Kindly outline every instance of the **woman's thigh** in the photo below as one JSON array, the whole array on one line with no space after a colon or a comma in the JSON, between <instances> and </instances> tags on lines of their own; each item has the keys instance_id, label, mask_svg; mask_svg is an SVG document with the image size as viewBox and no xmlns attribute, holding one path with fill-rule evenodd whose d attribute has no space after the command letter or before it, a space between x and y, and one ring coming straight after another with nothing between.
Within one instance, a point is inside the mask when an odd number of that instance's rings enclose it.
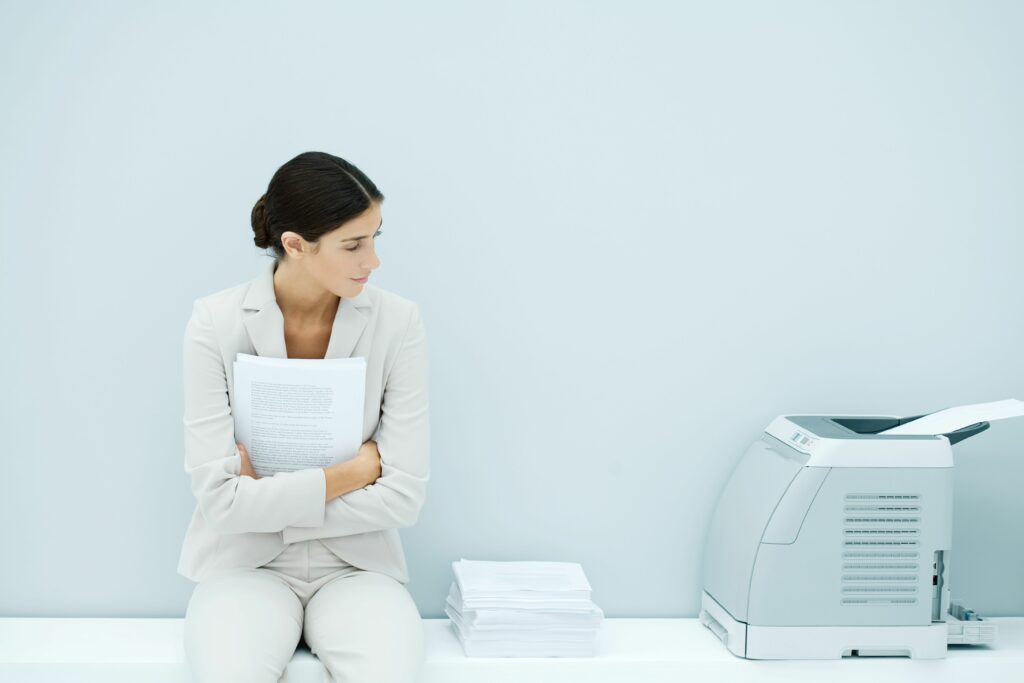
<instances>
[{"instance_id":1,"label":"woman's thigh","mask_svg":"<svg viewBox=\"0 0 1024 683\"><path fill-rule=\"evenodd\" d=\"M332 676L334 681L372 681L376 683L412 683L419 680L425 656L422 620L414 601L403 584L384 574L368 571L360 571L329 581L308 600L305 611L304 640Z\"/></svg>"},{"instance_id":2,"label":"woman's thigh","mask_svg":"<svg viewBox=\"0 0 1024 683\"><path fill-rule=\"evenodd\" d=\"M184 624L184 643L186 658L196 681L224 683L277 683L294 654L302 629L303 609L298 597L282 580L265 571L250 569L227 573L199 583L194 589L187 608Z\"/></svg>"}]
</instances>

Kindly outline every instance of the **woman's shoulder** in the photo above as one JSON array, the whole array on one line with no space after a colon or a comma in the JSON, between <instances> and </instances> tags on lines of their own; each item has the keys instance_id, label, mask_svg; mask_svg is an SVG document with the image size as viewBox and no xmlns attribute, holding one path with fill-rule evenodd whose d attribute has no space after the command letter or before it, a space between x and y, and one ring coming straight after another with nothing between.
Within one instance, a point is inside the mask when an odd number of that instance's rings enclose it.
<instances>
[{"instance_id":1,"label":"woman's shoulder","mask_svg":"<svg viewBox=\"0 0 1024 683\"><path fill-rule=\"evenodd\" d=\"M206 336L213 335L219 338L226 334L232 334L242 327L244 316L243 310L253 298L251 294L255 279L230 286L193 299L191 314L185 332L194 336Z\"/></svg>"},{"instance_id":2,"label":"woman's shoulder","mask_svg":"<svg viewBox=\"0 0 1024 683\"><path fill-rule=\"evenodd\" d=\"M251 283L245 282L198 297L194 302L194 306L200 307L208 311L215 319L222 319L228 312L236 312L240 317L244 302Z\"/></svg>"},{"instance_id":3,"label":"woman's shoulder","mask_svg":"<svg viewBox=\"0 0 1024 683\"><path fill-rule=\"evenodd\" d=\"M383 323L403 331L407 329L411 321L419 315L419 306L414 300L390 290L368 283L364 288L364 294L374 309L379 324Z\"/></svg>"},{"instance_id":4,"label":"woman's shoulder","mask_svg":"<svg viewBox=\"0 0 1024 683\"><path fill-rule=\"evenodd\" d=\"M199 297L195 301L196 305L210 311L215 317L220 318L228 314L233 314L241 318L243 308L259 309L269 300L274 298L273 279L273 264L268 264L262 268L256 276L248 280L221 289Z\"/></svg>"},{"instance_id":5,"label":"woman's shoulder","mask_svg":"<svg viewBox=\"0 0 1024 683\"><path fill-rule=\"evenodd\" d=\"M416 302L409 298L392 291L369 283L364 286L364 291L370 303L374 306L389 311L393 310L408 313L417 306Z\"/></svg>"}]
</instances>

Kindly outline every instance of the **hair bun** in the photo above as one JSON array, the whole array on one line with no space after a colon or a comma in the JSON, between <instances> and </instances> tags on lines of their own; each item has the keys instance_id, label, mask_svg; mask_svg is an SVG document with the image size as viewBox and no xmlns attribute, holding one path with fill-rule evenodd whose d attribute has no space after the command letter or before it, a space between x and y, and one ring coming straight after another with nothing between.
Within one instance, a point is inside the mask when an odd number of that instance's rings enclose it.
<instances>
[{"instance_id":1,"label":"hair bun","mask_svg":"<svg viewBox=\"0 0 1024 683\"><path fill-rule=\"evenodd\" d=\"M254 234L254 241L256 246L260 248L266 248L271 246L271 242L269 224L266 214L266 193L258 199L251 212L251 223Z\"/></svg>"}]
</instances>

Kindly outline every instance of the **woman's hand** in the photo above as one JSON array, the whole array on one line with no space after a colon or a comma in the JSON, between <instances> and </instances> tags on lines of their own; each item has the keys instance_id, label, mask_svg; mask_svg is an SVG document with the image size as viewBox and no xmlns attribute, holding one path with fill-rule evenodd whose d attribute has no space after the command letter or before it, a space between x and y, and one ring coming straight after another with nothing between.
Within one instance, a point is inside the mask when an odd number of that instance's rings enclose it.
<instances>
[{"instance_id":1,"label":"woman's hand","mask_svg":"<svg viewBox=\"0 0 1024 683\"><path fill-rule=\"evenodd\" d=\"M241 457L241 475L248 476L255 479L260 479L261 477L256 474L248 457L245 447L240 443L235 443L238 449Z\"/></svg>"},{"instance_id":2,"label":"woman's hand","mask_svg":"<svg viewBox=\"0 0 1024 683\"><path fill-rule=\"evenodd\" d=\"M326 483L325 502L348 493L374 484L381 475L381 464L380 455L375 441L370 440L361 445L356 456L344 461L330 465L324 468Z\"/></svg>"},{"instance_id":3,"label":"woman's hand","mask_svg":"<svg viewBox=\"0 0 1024 683\"><path fill-rule=\"evenodd\" d=\"M381 475L381 462L379 452L376 441L370 440L362 444L354 460L359 463L360 470L364 473L366 482L363 486L368 486L374 484Z\"/></svg>"}]
</instances>

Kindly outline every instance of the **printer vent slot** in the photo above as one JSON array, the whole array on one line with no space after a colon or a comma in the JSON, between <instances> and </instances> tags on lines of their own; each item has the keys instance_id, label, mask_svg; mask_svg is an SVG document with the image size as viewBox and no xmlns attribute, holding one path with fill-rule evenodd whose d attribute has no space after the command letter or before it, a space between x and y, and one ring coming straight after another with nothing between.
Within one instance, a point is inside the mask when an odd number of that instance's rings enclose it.
<instances>
[{"instance_id":1,"label":"printer vent slot","mask_svg":"<svg viewBox=\"0 0 1024 683\"><path fill-rule=\"evenodd\" d=\"M841 602L842 606L904 606L916 604L919 579L918 551L921 519L921 496L916 494L879 494L859 493L845 495L843 514L843 534L842 571L840 584Z\"/></svg>"},{"instance_id":2,"label":"printer vent slot","mask_svg":"<svg viewBox=\"0 0 1024 683\"><path fill-rule=\"evenodd\" d=\"M903 571L918 571L918 564L914 563L870 563L848 562L843 564L843 571L894 571L898 570Z\"/></svg>"},{"instance_id":3,"label":"printer vent slot","mask_svg":"<svg viewBox=\"0 0 1024 683\"><path fill-rule=\"evenodd\" d=\"M918 536L919 532L917 529L899 528L845 528L844 535L848 537L880 537L884 538L899 537L913 537Z\"/></svg>"},{"instance_id":4,"label":"printer vent slot","mask_svg":"<svg viewBox=\"0 0 1024 683\"><path fill-rule=\"evenodd\" d=\"M916 547L919 543L914 540L880 540L876 539L868 540L858 540L848 539L844 541L844 545L848 547L879 547L883 546L888 547Z\"/></svg>"},{"instance_id":5,"label":"printer vent slot","mask_svg":"<svg viewBox=\"0 0 1024 683\"><path fill-rule=\"evenodd\" d=\"M919 553L912 551L878 551L856 550L850 550L843 553L844 559L918 559Z\"/></svg>"},{"instance_id":6,"label":"printer vent slot","mask_svg":"<svg viewBox=\"0 0 1024 683\"><path fill-rule=\"evenodd\" d=\"M894 517L872 516L862 516L858 517L845 517L845 524L914 524L919 523L920 517Z\"/></svg>"}]
</instances>

